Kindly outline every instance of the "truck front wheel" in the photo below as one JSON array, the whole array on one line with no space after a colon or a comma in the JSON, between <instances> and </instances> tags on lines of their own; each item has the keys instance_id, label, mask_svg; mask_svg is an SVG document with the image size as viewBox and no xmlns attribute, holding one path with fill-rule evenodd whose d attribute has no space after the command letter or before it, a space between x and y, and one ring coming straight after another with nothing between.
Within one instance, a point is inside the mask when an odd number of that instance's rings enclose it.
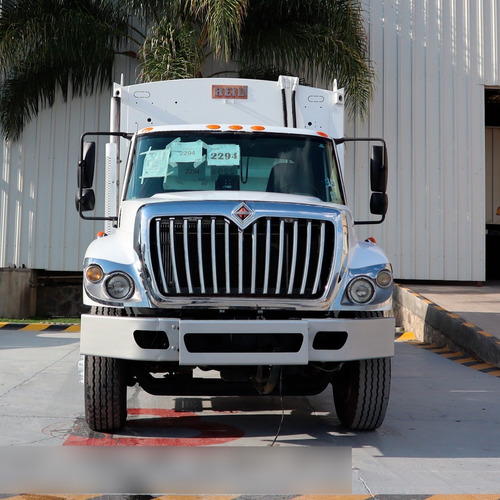
<instances>
[{"instance_id":1,"label":"truck front wheel","mask_svg":"<svg viewBox=\"0 0 500 500\"><path fill-rule=\"evenodd\" d=\"M344 362L339 371L335 372L332 381L334 400L337 415L342 425L352 430L374 430L381 426L385 416L390 392L391 368L391 358L383 358Z\"/></svg>"},{"instance_id":2,"label":"truck front wheel","mask_svg":"<svg viewBox=\"0 0 500 500\"><path fill-rule=\"evenodd\" d=\"M90 429L99 432L115 432L124 426L127 416L127 390L125 360L90 355L86 355L84 365L85 416ZM108 308L92 308L92 314L109 315L120 315L121 311Z\"/></svg>"},{"instance_id":3,"label":"truck front wheel","mask_svg":"<svg viewBox=\"0 0 500 500\"><path fill-rule=\"evenodd\" d=\"M98 432L110 432L118 430L124 426L127 417L126 394L127 387L125 379L124 360L94 356L85 356L85 376L84 380L85 394L85 409L86 421L91 429Z\"/></svg>"}]
</instances>

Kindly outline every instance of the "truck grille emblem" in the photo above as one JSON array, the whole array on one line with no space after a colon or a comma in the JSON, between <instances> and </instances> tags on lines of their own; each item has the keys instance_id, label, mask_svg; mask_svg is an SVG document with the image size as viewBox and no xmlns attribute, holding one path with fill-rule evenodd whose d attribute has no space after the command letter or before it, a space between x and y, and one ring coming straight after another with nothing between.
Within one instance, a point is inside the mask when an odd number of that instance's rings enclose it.
<instances>
[{"instance_id":1,"label":"truck grille emblem","mask_svg":"<svg viewBox=\"0 0 500 500\"><path fill-rule=\"evenodd\" d=\"M243 223L243 222L254 214L254 210L250 209L243 201L232 213L237 219Z\"/></svg>"}]
</instances>

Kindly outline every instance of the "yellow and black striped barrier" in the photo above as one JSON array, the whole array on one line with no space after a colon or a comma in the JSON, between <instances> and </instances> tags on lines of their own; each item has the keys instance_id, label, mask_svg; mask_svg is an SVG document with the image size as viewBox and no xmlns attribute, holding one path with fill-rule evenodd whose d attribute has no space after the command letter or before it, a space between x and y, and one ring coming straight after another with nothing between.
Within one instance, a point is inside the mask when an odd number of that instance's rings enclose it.
<instances>
[{"instance_id":1,"label":"yellow and black striped barrier","mask_svg":"<svg viewBox=\"0 0 500 500\"><path fill-rule=\"evenodd\" d=\"M50 332L80 332L80 324L67 324L45 323L20 323L4 322L0 322L0 331L3 329L7 330L28 331L39 332L43 331Z\"/></svg>"},{"instance_id":2,"label":"yellow and black striped barrier","mask_svg":"<svg viewBox=\"0 0 500 500\"><path fill-rule=\"evenodd\" d=\"M450 350L449 348L436 345L420 341L415 337L414 333L409 331L401 334L396 338L396 342L403 342L420 347L421 348L439 355L457 363L458 363L473 369L500 378L500 368L477 359L463 352Z\"/></svg>"},{"instance_id":3,"label":"yellow and black striped barrier","mask_svg":"<svg viewBox=\"0 0 500 500\"><path fill-rule=\"evenodd\" d=\"M395 286L393 306L397 316L406 317L407 323L403 326L408 330L414 330L420 333L418 339L422 339L422 330L429 333L430 341L440 345L451 345L456 351L463 350L477 359L500 368L500 338L467 320L455 312L451 312L420 294L402 285Z\"/></svg>"}]
</instances>

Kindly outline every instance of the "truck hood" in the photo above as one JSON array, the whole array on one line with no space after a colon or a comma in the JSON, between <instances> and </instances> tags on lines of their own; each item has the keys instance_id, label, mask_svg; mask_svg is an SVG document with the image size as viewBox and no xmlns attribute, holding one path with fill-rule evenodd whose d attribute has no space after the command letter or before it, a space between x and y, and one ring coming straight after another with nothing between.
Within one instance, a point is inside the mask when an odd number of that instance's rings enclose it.
<instances>
[{"instance_id":1,"label":"truck hood","mask_svg":"<svg viewBox=\"0 0 500 500\"><path fill-rule=\"evenodd\" d=\"M248 191L187 191L176 193L165 193L157 194L152 197L147 199L150 202L181 201L255 201L278 202L287 202L316 205L324 205L326 204L314 196L294 195L268 192ZM327 206L331 206L331 203L326 203Z\"/></svg>"},{"instance_id":2,"label":"truck hood","mask_svg":"<svg viewBox=\"0 0 500 500\"><path fill-rule=\"evenodd\" d=\"M214 191L187 191L175 193L160 193L148 198L143 198L132 200L124 201L122 205L122 210L130 207L133 211L135 207L141 207L148 204L171 202L217 201L257 201L281 203L290 203L322 207L347 209L346 205L340 205L322 201L316 197L303 195L297 195L267 192L249 191Z\"/></svg>"},{"instance_id":3,"label":"truck hood","mask_svg":"<svg viewBox=\"0 0 500 500\"><path fill-rule=\"evenodd\" d=\"M274 193L251 191L222 191L189 191L174 193L165 193L157 194L149 198L143 198L132 200L127 200L122 203L120 220L121 220L120 228L126 232L133 233L134 227L135 215L139 209L146 205L185 202L209 202L224 201L259 202L313 206L330 210L333 208L339 209L349 217L350 215L349 210L345 205L341 205L325 202L313 196L295 195L278 193Z\"/></svg>"}]
</instances>

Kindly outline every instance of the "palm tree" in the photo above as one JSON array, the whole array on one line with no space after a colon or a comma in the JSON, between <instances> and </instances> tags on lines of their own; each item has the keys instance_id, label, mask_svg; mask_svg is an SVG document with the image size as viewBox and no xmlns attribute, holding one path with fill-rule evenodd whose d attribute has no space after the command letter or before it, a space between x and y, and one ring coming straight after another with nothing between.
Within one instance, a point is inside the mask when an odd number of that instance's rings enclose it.
<instances>
[{"instance_id":1,"label":"palm tree","mask_svg":"<svg viewBox=\"0 0 500 500\"><path fill-rule=\"evenodd\" d=\"M83 92L91 92L111 81L113 64L117 49L128 32L126 13L117 8L110 1L74 0L2 0L0 8L0 122L6 139L17 139L28 121L36 115L41 107L53 105L57 89L61 90L65 100L71 88L72 95L79 95Z\"/></svg>"},{"instance_id":2,"label":"palm tree","mask_svg":"<svg viewBox=\"0 0 500 500\"><path fill-rule=\"evenodd\" d=\"M257 70L263 73L267 70L273 79L277 79L276 74L287 74L292 73L308 81L320 80L330 82L336 78L340 87L345 87L347 96L346 103L351 114L366 114L373 91L374 72L367 59L368 50L367 41L363 24L362 9L358 0L252 0L241 34L241 44L237 55L240 62L240 75L250 75Z\"/></svg>"},{"instance_id":3,"label":"palm tree","mask_svg":"<svg viewBox=\"0 0 500 500\"><path fill-rule=\"evenodd\" d=\"M17 140L26 124L45 106L52 106L58 88L65 98L95 91L111 84L113 64L117 54L138 58L140 65L140 80L147 81L201 76L206 60L211 57L223 63L234 62L238 76L276 79L278 74L295 74L306 80L336 80L346 88L348 109L353 113L365 114L373 91L373 71L367 59L367 45L359 0L122 0L3 0L0 4L0 123L6 139Z\"/></svg>"}]
</instances>

